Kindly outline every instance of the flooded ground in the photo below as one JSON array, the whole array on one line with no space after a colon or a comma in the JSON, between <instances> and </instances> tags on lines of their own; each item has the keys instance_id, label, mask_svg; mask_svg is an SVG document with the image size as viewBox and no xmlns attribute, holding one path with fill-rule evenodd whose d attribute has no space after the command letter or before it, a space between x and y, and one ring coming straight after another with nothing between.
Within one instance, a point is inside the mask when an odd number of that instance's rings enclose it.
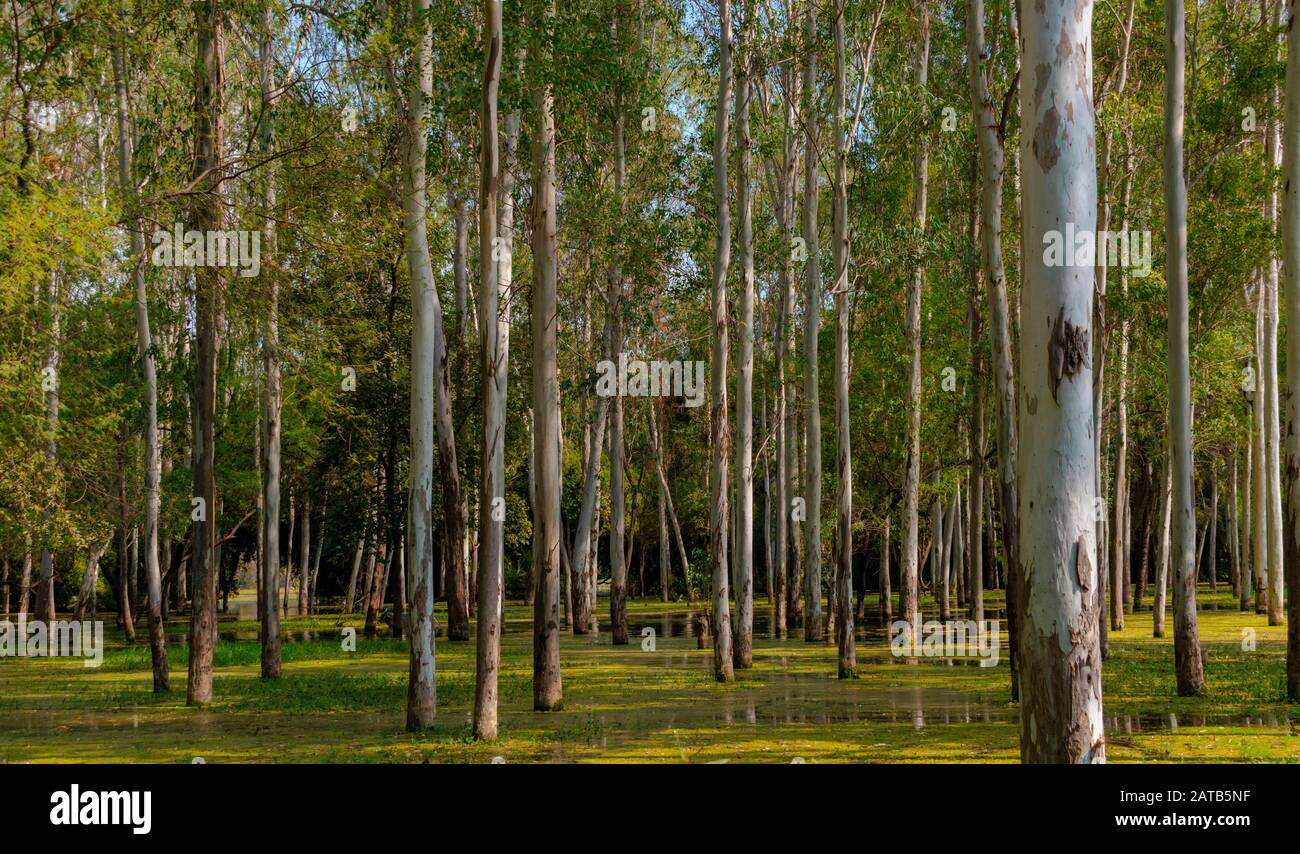
<instances>
[{"instance_id":1,"label":"flooded ground","mask_svg":"<svg viewBox=\"0 0 1300 854\"><path fill-rule=\"evenodd\" d=\"M996 665L966 657L895 657L871 596L858 631L859 680L835 679L835 644L773 637L771 611L756 607L754 665L725 686L712 679L711 650L698 648L694 627L701 608L680 603L632 602L629 646L613 647L608 632L562 638L563 712L531 712L531 610L519 604L507 607L501 677L501 741L488 746L470 739L474 643L438 641L439 720L433 733L403 733L407 655L405 642L388 637L364 638L364 615L330 613L285 619L283 679L273 683L259 679L255 605L244 596L219 622L214 703L201 711L184 706L186 627L182 617L168 626L172 692L152 694L148 649L142 642L127 648L116 635L97 670L59 659L0 659L0 761L327 761L688 761L692 762L1017 761L1019 707L1010 701L1004 625ZM1280 702L1285 629L1217 602L1201 614L1210 697L1174 698L1171 640L1151 638L1151 613L1132 613L1124 631L1111 634L1111 653L1103 672L1109 757L1113 761L1300 761L1299 708Z\"/></svg>"}]
</instances>

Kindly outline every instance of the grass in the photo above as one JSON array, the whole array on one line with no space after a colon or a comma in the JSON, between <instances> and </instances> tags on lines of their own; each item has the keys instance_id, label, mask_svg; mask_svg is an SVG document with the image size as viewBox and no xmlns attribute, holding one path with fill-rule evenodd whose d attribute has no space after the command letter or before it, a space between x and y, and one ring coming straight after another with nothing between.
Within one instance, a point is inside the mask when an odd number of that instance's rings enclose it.
<instances>
[{"instance_id":1,"label":"grass","mask_svg":"<svg viewBox=\"0 0 1300 854\"><path fill-rule=\"evenodd\" d=\"M500 683L501 739L488 745L470 739L475 644L437 641L439 722L430 733L404 733L408 646L402 641L363 638L361 616L323 615L284 621L283 679L260 680L256 622L225 619L215 658L214 701L204 709L185 707L185 645L169 645L172 692L154 695L148 648L142 639L130 646L109 626L103 663L97 670L68 659L0 659L0 762L29 762L490 762L580 761L749 762L1012 762L1018 760L1018 708L1009 702L1005 631L997 667L959 666L927 658L908 663L892 658L880 626L870 626L858 639L859 680L835 680L836 646L772 639L760 630L765 601L758 601L754 666L726 685L711 678L711 652L684 634L686 603L630 602L631 645L613 648L608 635L562 637L563 712L532 712L531 609L519 603L507 605ZM1110 654L1103 671L1109 761L1300 761L1299 707L1284 703L1285 627L1268 627L1263 617L1234 610L1229 593L1202 591L1199 624L1207 656L1207 697L1175 697L1171 638L1153 639L1151 611L1126 615L1126 629L1110 635ZM339 638L342 628L358 628L355 651L346 651ZM655 628L654 649L643 648L643 626ZM184 636L185 622L168 625L168 636ZM985 606L1001 608L1001 596L992 591Z\"/></svg>"}]
</instances>

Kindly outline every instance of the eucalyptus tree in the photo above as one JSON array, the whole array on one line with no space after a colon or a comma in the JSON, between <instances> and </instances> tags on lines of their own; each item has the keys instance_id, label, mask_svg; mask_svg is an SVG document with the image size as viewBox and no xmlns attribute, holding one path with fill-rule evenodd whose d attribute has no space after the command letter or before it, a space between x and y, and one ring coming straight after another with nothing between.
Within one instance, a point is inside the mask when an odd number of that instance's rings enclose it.
<instances>
[{"instance_id":1,"label":"eucalyptus tree","mask_svg":"<svg viewBox=\"0 0 1300 854\"><path fill-rule=\"evenodd\" d=\"M501 274L511 268L513 213L513 163L501 168L497 124L503 34L502 5L496 0L483 0L483 39L485 60L480 117L479 257L480 277L479 321L482 344L481 376L482 392L482 472L479 508L480 529L474 736L481 740L493 740L496 736L503 588L506 397L509 330L509 273ZM519 112L513 112L507 122L506 157L513 160L519 122ZM498 215L498 194L502 210Z\"/></svg>"},{"instance_id":2,"label":"eucalyptus tree","mask_svg":"<svg viewBox=\"0 0 1300 854\"><path fill-rule=\"evenodd\" d=\"M845 0L836 0L833 11L834 73L833 118L834 143L833 264L835 272L834 287L836 310L836 363L835 386L837 433L836 542L835 554L836 628L838 639L838 678L857 678L857 665L852 590L853 537L852 532L852 467L851 462L849 380L851 359L849 335L849 268L850 259L847 170L848 148L853 132L846 110ZM870 66L864 62L862 70L864 86Z\"/></svg>"},{"instance_id":3,"label":"eucalyptus tree","mask_svg":"<svg viewBox=\"0 0 1300 854\"><path fill-rule=\"evenodd\" d=\"M1300 329L1300 184L1300 27L1295 26L1296 0L1288 0L1286 36L1287 47L1285 116L1282 142L1283 160L1282 177L1284 189L1282 219L1282 242L1287 326L1289 330ZM1286 467L1287 520L1285 543L1287 614L1287 647L1286 692L1290 702L1300 701L1300 524L1300 434L1300 396L1293 392L1287 397ZM1288 335L1286 351L1287 376L1300 378L1300 344L1295 335Z\"/></svg>"},{"instance_id":4,"label":"eucalyptus tree","mask_svg":"<svg viewBox=\"0 0 1300 854\"><path fill-rule=\"evenodd\" d=\"M1021 757L1024 762L1098 763L1105 760L1098 616L1097 534L1094 526L1095 452L1088 429L1092 419L1093 387L1089 351L1093 268L1048 264L1042 252L1025 252L1020 363L1023 388L1019 396L1020 450L1036 463L1020 472L1020 596L1016 604L1020 621ZM1053 4L1021 8L1021 67L1038 69L1036 85L1020 87L1024 209L1022 246L1046 246L1050 232L1071 223L1078 230L1092 232L1096 223L1096 156L1092 105L1091 0L1082 0L1069 9Z\"/></svg>"},{"instance_id":5,"label":"eucalyptus tree","mask_svg":"<svg viewBox=\"0 0 1300 854\"><path fill-rule=\"evenodd\" d=\"M534 445L538 471L536 516L539 523L532 546L537 557L536 597L534 605L533 678L534 710L544 711L560 710L563 700L559 648L560 567L561 529L560 509L561 477L560 394L557 370L557 326L559 321L556 290L558 261L556 251L556 148L553 89L550 81L555 57L548 49L540 59L541 74L535 74L532 95L534 113L532 239L534 275L531 323L532 351L533 410L536 418ZM552 24L556 14L555 0L547 0L543 24Z\"/></svg>"},{"instance_id":6,"label":"eucalyptus tree","mask_svg":"<svg viewBox=\"0 0 1300 854\"><path fill-rule=\"evenodd\" d=\"M158 422L158 381L145 278L145 253L142 222L137 218L130 224L130 251L138 352L144 384L145 426L144 464L145 514L143 534L149 633L154 692L169 690L169 673L163 619L158 533L161 497L160 490L161 469ZM139 202L133 173L135 157L127 79L128 57L125 33L114 33L112 60L114 79L114 100L118 137L118 174L120 187L127 204L133 206Z\"/></svg>"},{"instance_id":7,"label":"eucalyptus tree","mask_svg":"<svg viewBox=\"0 0 1300 854\"><path fill-rule=\"evenodd\" d=\"M1191 384L1189 362L1187 256L1187 195L1183 157L1185 86L1185 14L1182 0L1165 0L1166 49L1164 167L1164 196L1166 211L1167 280L1169 292L1169 346L1168 383L1170 395L1170 450L1172 461L1172 580L1175 628L1175 669L1178 693L1185 696L1205 693L1205 682L1197 627L1195 542L1196 538L1195 501L1193 487Z\"/></svg>"},{"instance_id":8,"label":"eucalyptus tree","mask_svg":"<svg viewBox=\"0 0 1300 854\"><path fill-rule=\"evenodd\" d=\"M215 631L216 555L218 511L215 472L218 365L222 331L225 324L225 271L218 266L196 267L195 323L197 344L194 402L194 482L197 501L192 550L193 601L190 624L187 699L188 705L205 705L211 701ZM202 0L195 4L194 111L194 160L192 180L203 191L193 208L194 224L199 231L223 231L225 216L223 201L225 158L225 19L217 0Z\"/></svg>"},{"instance_id":9,"label":"eucalyptus tree","mask_svg":"<svg viewBox=\"0 0 1300 854\"><path fill-rule=\"evenodd\" d=\"M734 667L744 669L753 666L753 498L754 494L753 439L754 312L755 288L753 214L753 190L751 176L753 145L750 120L755 53L755 1L745 2L739 43L740 50L734 95L737 127L738 157L737 194L740 217L739 240L740 260L739 354L736 387L736 470L737 484L735 578L736 621L733 641Z\"/></svg>"},{"instance_id":10,"label":"eucalyptus tree","mask_svg":"<svg viewBox=\"0 0 1300 854\"><path fill-rule=\"evenodd\" d=\"M915 637L919 629L920 581L918 560L920 459L921 451L921 306L925 272L923 264L917 261L906 294L905 325L911 361L907 408L908 418L906 436L907 459L904 475L903 534L900 570L900 610L911 637ZM928 97L930 38L930 19L929 0L912 0L912 13L917 25L912 58L912 76L921 98ZM913 161L912 206L911 215L913 228L923 238L925 233L929 166L929 150L926 138L922 135L917 138Z\"/></svg>"},{"instance_id":11,"label":"eucalyptus tree","mask_svg":"<svg viewBox=\"0 0 1300 854\"><path fill-rule=\"evenodd\" d=\"M711 316L712 330L710 424L711 449L709 538L712 567L712 636L715 679L730 682L734 677L729 598L728 511L730 434L727 398L728 322L727 276L730 263L731 232L728 185L731 92L733 83L731 49L732 25L730 0L719 0L718 81L713 140L713 199L716 215L716 231L712 271Z\"/></svg>"},{"instance_id":12,"label":"eucalyptus tree","mask_svg":"<svg viewBox=\"0 0 1300 854\"><path fill-rule=\"evenodd\" d=\"M435 406L440 410L439 429L442 425L443 405L450 402L440 395L435 403L435 385L446 380L445 346L439 300L432 273L426 222L428 200L426 168L429 104L433 86L432 31L428 16L431 0L411 0L409 11L413 42L410 53L409 87L404 100L402 135L402 201L406 259L411 290L410 491L407 571L410 575L412 611L406 724L408 731L432 727L436 713L436 677L434 613L433 545L431 528L434 430L433 417ZM445 435L440 441L450 445L452 438ZM434 378L439 367L443 376Z\"/></svg>"},{"instance_id":13,"label":"eucalyptus tree","mask_svg":"<svg viewBox=\"0 0 1300 854\"><path fill-rule=\"evenodd\" d=\"M824 636L821 612L821 428L818 353L819 325L822 301L818 221L820 161L821 157L818 135L817 60L817 8L815 2L808 2L805 9L802 123L805 130L805 160L803 212L803 239L806 245L804 324L805 466L805 580L804 635L807 642L820 642Z\"/></svg>"}]
</instances>

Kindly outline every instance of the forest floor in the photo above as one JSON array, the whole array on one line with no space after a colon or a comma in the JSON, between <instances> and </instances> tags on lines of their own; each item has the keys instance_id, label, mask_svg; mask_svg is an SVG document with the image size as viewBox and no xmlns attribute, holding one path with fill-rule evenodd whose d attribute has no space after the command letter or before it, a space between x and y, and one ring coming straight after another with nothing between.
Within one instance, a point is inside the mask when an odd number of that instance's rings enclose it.
<instances>
[{"instance_id":1,"label":"forest floor","mask_svg":"<svg viewBox=\"0 0 1300 854\"><path fill-rule=\"evenodd\" d=\"M765 598L756 601L754 666L726 685L711 678L712 651L698 648L690 617L703 604L630 602L631 645L613 648L608 634L562 637L563 711L546 714L531 711L531 607L509 603L501 666L501 739L493 744L474 743L469 732L474 690L474 642L437 642L438 724L430 733L403 732L408 661L406 641L363 637L363 615L328 614L284 620L283 679L261 681L254 605L245 595L220 622L213 703L203 710L185 707L186 620L168 623L172 692L152 694L149 652L144 636L129 648L107 618L103 663L90 669L77 659L0 658L0 762L642 762L1017 762L1018 707L1010 701L1005 623L997 666L980 668L973 660L894 658L871 595L858 637L859 680L837 681L835 644L771 639ZM1201 589L1199 623L1207 658L1208 696L1178 699L1174 689L1171 615L1166 639L1152 639L1152 611L1128 614L1124 631L1112 632L1103 677L1109 761L1300 761L1300 707L1284 703L1285 627L1268 627L1263 616L1238 611L1225 584L1215 593ZM356 651L345 651L342 639L346 627L357 628ZM989 619L1000 616L1001 596L989 593Z\"/></svg>"}]
</instances>

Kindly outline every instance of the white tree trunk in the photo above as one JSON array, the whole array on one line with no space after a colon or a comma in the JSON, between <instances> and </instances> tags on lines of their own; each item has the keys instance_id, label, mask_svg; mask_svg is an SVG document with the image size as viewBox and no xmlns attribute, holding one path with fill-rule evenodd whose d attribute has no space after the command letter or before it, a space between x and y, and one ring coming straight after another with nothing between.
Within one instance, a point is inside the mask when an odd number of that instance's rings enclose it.
<instances>
[{"instance_id":1,"label":"white tree trunk","mask_svg":"<svg viewBox=\"0 0 1300 854\"><path fill-rule=\"evenodd\" d=\"M432 727L436 714L436 678L433 569L434 551L431 527L436 373L440 358L445 372L445 354L439 352L441 313L431 267L426 226L427 193L426 164L428 114L432 88L432 32L426 20L431 0L411 0L411 19L422 21L411 60L414 66L408 95L404 145L404 171L403 206L406 255L411 286L412 328L411 336L409 534L403 545L410 551L404 563L411 576L408 588L411 607L406 729L415 731Z\"/></svg>"},{"instance_id":2,"label":"white tree trunk","mask_svg":"<svg viewBox=\"0 0 1300 854\"><path fill-rule=\"evenodd\" d=\"M746 5L740 38L741 51L735 89L735 105L739 151L738 161L737 192L740 215L739 243L740 259L739 350L736 386L736 477L737 502L735 519L736 551L734 558L736 612L733 660L735 668L752 668L753 650L753 534L754 527L753 414L754 331L755 280L751 164L753 144L750 127L751 67L754 60L754 1Z\"/></svg>"},{"instance_id":3,"label":"white tree trunk","mask_svg":"<svg viewBox=\"0 0 1300 854\"><path fill-rule=\"evenodd\" d=\"M1189 369L1186 194L1183 157L1185 61L1185 24L1183 0L1165 0L1166 36L1164 191L1166 211L1167 280L1169 296L1169 353L1168 376L1172 473L1172 526L1171 561L1175 630L1175 666L1179 695L1200 695L1205 689L1197 628L1195 547L1196 527L1193 483L1191 386Z\"/></svg>"},{"instance_id":4,"label":"white tree trunk","mask_svg":"<svg viewBox=\"0 0 1300 854\"><path fill-rule=\"evenodd\" d=\"M1092 232L1096 223L1096 183L1091 50L1092 0L1080 0L1068 9L1056 4L1023 7L1021 67L1037 69L1036 85L1021 86L1022 141L1025 268L1022 309L1020 422L1022 453L1036 463L1020 472L1020 573L1023 595L1017 603L1020 620L1021 757L1024 762L1104 763L1105 759L1098 622L1095 502L1095 451L1092 440L1093 372L1089 355L1093 268L1048 266L1041 251L1048 231L1073 223L1077 230Z\"/></svg>"},{"instance_id":5,"label":"white tree trunk","mask_svg":"<svg viewBox=\"0 0 1300 854\"><path fill-rule=\"evenodd\" d=\"M131 225L131 256L134 261L133 276L137 349L144 381L144 399L146 412L145 437L144 484L145 489L144 554L148 600L148 619L154 691L161 692L169 689L169 674L162 614L161 574L159 560L160 475L161 471L158 424L158 393L157 370L153 349L144 271L144 241L141 222L137 221ZM115 105L119 139L118 152L119 182L128 199L134 201L137 195L132 172L134 157L127 84L127 59L124 36L120 34L112 52L115 90ZM25 599L27 582L24 578L24 589L20 595ZM25 565L30 569L30 554Z\"/></svg>"},{"instance_id":6,"label":"white tree trunk","mask_svg":"<svg viewBox=\"0 0 1300 854\"><path fill-rule=\"evenodd\" d=\"M920 626L920 584L918 559L920 458L921 452L921 304L925 274L924 267L919 264L912 272L907 291L905 312L906 334L911 360L907 409L906 451L907 455L904 477L902 549L900 564L900 616L908 625L909 645L917 637ZM928 74L930 31L928 0L912 0L913 13L917 21L917 35L912 58L912 74L918 88L923 94L928 88ZM923 136L918 139L913 162L912 227L921 235L925 234L929 155L927 142Z\"/></svg>"},{"instance_id":7,"label":"white tree trunk","mask_svg":"<svg viewBox=\"0 0 1300 854\"><path fill-rule=\"evenodd\" d=\"M480 275L479 326L482 333L481 373L482 401L481 488L478 514L480 533L477 593L476 682L473 731L477 740L495 740L498 730L498 688L502 623L505 490L504 458L509 330L510 326L509 293L512 276L513 204L513 162L520 118L516 110L507 121L506 157L511 161L503 170L499 163L497 123L502 43L502 4L496 0L483 0L485 69L482 81L480 125L479 256ZM498 190L502 209L498 216Z\"/></svg>"},{"instance_id":8,"label":"white tree trunk","mask_svg":"<svg viewBox=\"0 0 1300 854\"><path fill-rule=\"evenodd\" d=\"M560 397L557 370L557 326L559 321L556 290L558 269L556 238L556 161L553 93L548 83L532 91L537 124L533 132L534 177L533 214L533 243L534 277L532 314L533 372L533 402L536 419L535 443L538 467L537 516L539 523L534 535L538 559L534 613L534 656L533 679L534 709L540 711L559 710L562 704L559 639L560 605L560 521L561 477ZM555 14L555 2L551 0L546 15L553 20Z\"/></svg>"},{"instance_id":9,"label":"white tree trunk","mask_svg":"<svg viewBox=\"0 0 1300 854\"><path fill-rule=\"evenodd\" d=\"M808 257L805 269L806 289L804 315L805 466L805 604L804 611L805 641L812 642L822 641L820 516L821 508L821 422L819 398L818 357L819 322L822 303L818 217L819 146L816 119L816 46L817 41L816 4L809 2L806 7L804 42L805 55L802 114L805 118L805 170L803 228Z\"/></svg>"}]
</instances>

